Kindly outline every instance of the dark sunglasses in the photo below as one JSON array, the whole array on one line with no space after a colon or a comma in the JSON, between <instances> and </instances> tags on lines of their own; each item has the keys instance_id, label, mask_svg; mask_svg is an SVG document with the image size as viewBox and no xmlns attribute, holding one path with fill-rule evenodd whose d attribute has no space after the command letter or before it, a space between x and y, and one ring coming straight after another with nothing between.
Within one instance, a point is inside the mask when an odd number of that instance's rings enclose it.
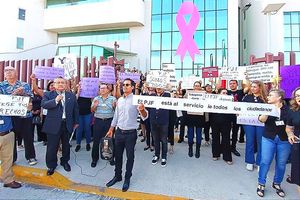
<instances>
[{"instance_id":1,"label":"dark sunglasses","mask_svg":"<svg viewBox=\"0 0 300 200\"><path fill-rule=\"evenodd\" d=\"M123 86L127 86L125 87L131 86L131 84L123 84Z\"/></svg>"}]
</instances>

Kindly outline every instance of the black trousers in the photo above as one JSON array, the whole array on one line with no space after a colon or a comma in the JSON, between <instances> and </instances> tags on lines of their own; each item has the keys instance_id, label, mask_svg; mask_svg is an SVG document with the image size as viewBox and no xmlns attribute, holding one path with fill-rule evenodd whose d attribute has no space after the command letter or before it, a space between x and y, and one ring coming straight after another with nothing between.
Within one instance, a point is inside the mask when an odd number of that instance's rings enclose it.
<instances>
[{"instance_id":1,"label":"black trousers","mask_svg":"<svg viewBox=\"0 0 300 200\"><path fill-rule=\"evenodd\" d=\"M205 121L204 127L205 141L209 141L209 133L211 125L210 120L206 122Z\"/></svg>"},{"instance_id":2,"label":"black trousers","mask_svg":"<svg viewBox=\"0 0 300 200\"><path fill-rule=\"evenodd\" d=\"M70 134L67 129L66 127L66 123L63 121L62 120L60 127L59 133L57 134L47 134L48 144L47 142L46 160L46 164L48 168L56 168L57 164L57 153L59 145L60 139L62 143L62 156L60 160L61 164L63 164L67 163L70 159L70 146L69 142Z\"/></svg>"},{"instance_id":3,"label":"black trousers","mask_svg":"<svg viewBox=\"0 0 300 200\"><path fill-rule=\"evenodd\" d=\"M34 145L34 133L32 130L32 117L25 118L17 117L13 117L13 129L15 133L15 135L19 135L17 136L18 140L18 144L19 142L19 136L21 139L22 137L24 141L25 153L25 158L28 160L36 157ZM16 146L15 144L14 157L14 161L18 160L17 159L17 155Z\"/></svg>"},{"instance_id":4,"label":"black trousers","mask_svg":"<svg viewBox=\"0 0 300 200\"><path fill-rule=\"evenodd\" d=\"M161 157L162 159L166 159L167 158L168 140L167 142L168 132L168 125L158 125L157 123L153 122L151 122L151 128L154 140L155 154L155 156L160 157L160 149L162 149L161 151L162 156Z\"/></svg>"},{"instance_id":5,"label":"black trousers","mask_svg":"<svg viewBox=\"0 0 300 200\"><path fill-rule=\"evenodd\" d=\"M299 187L300 185L300 169L300 143L295 143L292 145L291 160L291 177L292 183L297 184Z\"/></svg>"},{"instance_id":6,"label":"black trousers","mask_svg":"<svg viewBox=\"0 0 300 200\"><path fill-rule=\"evenodd\" d=\"M99 159L99 146L101 138L105 137L105 136L109 129L111 124L112 119L113 118L104 120L97 118L95 118L95 120L93 128L94 137L93 138L92 157L93 162L94 161L98 161Z\"/></svg>"},{"instance_id":7,"label":"black trousers","mask_svg":"<svg viewBox=\"0 0 300 200\"><path fill-rule=\"evenodd\" d=\"M124 132L119 129L117 129L115 133L115 176L118 177L122 177L122 173L123 155L124 149L126 150L126 154L127 158L126 167L125 179L130 179L132 175L132 171L134 162L134 151L137 138L137 131L135 130L128 131Z\"/></svg>"},{"instance_id":8,"label":"black trousers","mask_svg":"<svg viewBox=\"0 0 300 200\"><path fill-rule=\"evenodd\" d=\"M150 119L148 118L143 122L145 123L146 133L146 142L147 146L150 146L150 142L152 147L153 145L154 147L154 141L153 136L151 132L151 130Z\"/></svg>"},{"instance_id":9,"label":"black trousers","mask_svg":"<svg viewBox=\"0 0 300 200\"><path fill-rule=\"evenodd\" d=\"M238 130L239 132L240 125L236 123L236 116L231 116L231 121L232 125L231 132L232 130L231 141L231 149L235 150L236 148L237 141L238 137Z\"/></svg>"},{"instance_id":10,"label":"black trousers","mask_svg":"<svg viewBox=\"0 0 300 200\"><path fill-rule=\"evenodd\" d=\"M168 133L168 141L172 147L174 144L174 130L175 120L169 120Z\"/></svg>"},{"instance_id":11,"label":"black trousers","mask_svg":"<svg viewBox=\"0 0 300 200\"><path fill-rule=\"evenodd\" d=\"M211 124L212 130L212 151L213 157L220 157L221 152L223 155L223 159L226 161L232 161L231 149L230 144L230 130L231 124L229 123L223 122L225 123L216 123L212 122ZM220 140L220 137L222 137L222 140Z\"/></svg>"},{"instance_id":12,"label":"black trousers","mask_svg":"<svg viewBox=\"0 0 300 200\"><path fill-rule=\"evenodd\" d=\"M184 140L185 129L186 123L186 117L184 116L182 116L180 120L180 131L179 138L180 140ZM183 113L185 112L184 110Z\"/></svg>"}]
</instances>

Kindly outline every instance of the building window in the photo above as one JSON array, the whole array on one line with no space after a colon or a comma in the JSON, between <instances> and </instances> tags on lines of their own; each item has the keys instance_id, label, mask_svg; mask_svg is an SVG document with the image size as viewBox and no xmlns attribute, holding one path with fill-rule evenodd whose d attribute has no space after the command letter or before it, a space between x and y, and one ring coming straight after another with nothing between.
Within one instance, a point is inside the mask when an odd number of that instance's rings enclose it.
<instances>
[{"instance_id":1,"label":"building window","mask_svg":"<svg viewBox=\"0 0 300 200\"><path fill-rule=\"evenodd\" d=\"M227 61L228 21L228 0L192 0L200 13L200 22L194 34L194 39L202 55L196 55L193 63L192 59L188 56L188 52L183 62L181 62L180 57L175 54L181 39L181 35L176 23L176 16L180 7L184 0L152 0L151 33L151 50L150 69L161 69L162 63L170 62L175 64L176 68L176 75L185 76L191 74L191 73L198 74L201 67L207 67L212 65L221 67L223 65L227 65Z\"/></svg>"},{"instance_id":2,"label":"building window","mask_svg":"<svg viewBox=\"0 0 300 200\"><path fill-rule=\"evenodd\" d=\"M17 49L24 49L24 38L17 37L17 46L16 44Z\"/></svg>"},{"instance_id":3,"label":"building window","mask_svg":"<svg viewBox=\"0 0 300 200\"><path fill-rule=\"evenodd\" d=\"M285 63L288 65L290 63L289 58L289 54L291 51L295 52L296 56L296 63L300 63L300 13L299 11L297 12L284 12L284 43Z\"/></svg>"},{"instance_id":4,"label":"building window","mask_svg":"<svg viewBox=\"0 0 300 200\"><path fill-rule=\"evenodd\" d=\"M92 3L96 3L106 1L108 0L47 0L46 3L46 8L50 8L61 7L77 5Z\"/></svg>"},{"instance_id":5,"label":"building window","mask_svg":"<svg viewBox=\"0 0 300 200\"><path fill-rule=\"evenodd\" d=\"M18 19L23 20L25 20L25 11L26 13L25 9L20 9L19 7L19 10Z\"/></svg>"}]
</instances>

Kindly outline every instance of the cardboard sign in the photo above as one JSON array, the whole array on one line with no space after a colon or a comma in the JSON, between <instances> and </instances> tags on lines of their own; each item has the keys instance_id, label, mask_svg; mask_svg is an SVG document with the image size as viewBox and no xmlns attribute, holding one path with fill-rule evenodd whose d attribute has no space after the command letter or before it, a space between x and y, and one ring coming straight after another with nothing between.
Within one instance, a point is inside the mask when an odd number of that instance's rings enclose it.
<instances>
[{"instance_id":1,"label":"cardboard sign","mask_svg":"<svg viewBox=\"0 0 300 200\"><path fill-rule=\"evenodd\" d=\"M120 72L119 74L119 78L123 83L124 79L129 78L135 82L140 82L140 78L141 74L137 73L125 72Z\"/></svg>"},{"instance_id":2,"label":"cardboard sign","mask_svg":"<svg viewBox=\"0 0 300 200\"><path fill-rule=\"evenodd\" d=\"M99 78L94 78L84 77L81 79L80 86L80 97L93 98L97 96L98 96L99 86Z\"/></svg>"},{"instance_id":3,"label":"cardboard sign","mask_svg":"<svg viewBox=\"0 0 300 200\"><path fill-rule=\"evenodd\" d=\"M259 80L265 83L269 83L272 82L273 78L277 77L278 75L278 64L276 63L269 63L267 64L263 64L251 65L246 67L247 76L250 81Z\"/></svg>"},{"instance_id":4,"label":"cardboard sign","mask_svg":"<svg viewBox=\"0 0 300 200\"><path fill-rule=\"evenodd\" d=\"M206 68L202 68L202 78L213 78L218 77L218 67L204 67Z\"/></svg>"},{"instance_id":5,"label":"cardboard sign","mask_svg":"<svg viewBox=\"0 0 300 200\"><path fill-rule=\"evenodd\" d=\"M280 83L280 87L285 91L285 94L286 98L290 98L292 97L292 93L294 89L300 86L300 65L297 65L293 66L284 66L280 67L280 75L282 79Z\"/></svg>"},{"instance_id":6,"label":"cardboard sign","mask_svg":"<svg viewBox=\"0 0 300 200\"><path fill-rule=\"evenodd\" d=\"M155 70L151 71L147 74L146 81L149 87L160 88L167 88L168 80L168 74L164 71L153 71Z\"/></svg>"},{"instance_id":7,"label":"cardboard sign","mask_svg":"<svg viewBox=\"0 0 300 200\"><path fill-rule=\"evenodd\" d=\"M115 84L116 82L115 72L115 68L114 67L105 65L106 66L100 66L99 79L101 83Z\"/></svg>"},{"instance_id":8,"label":"cardboard sign","mask_svg":"<svg viewBox=\"0 0 300 200\"><path fill-rule=\"evenodd\" d=\"M4 95L0 94L0 100L1 98L0 105L0 116L26 116L27 111L30 97L20 96L8 95Z\"/></svg>"},{"instance_id":9,"label":"cardboard sign","mask_svg":"<svg viewBox=\"0 0 300 200\"><path fill-rule=\"evenodd\" d=\"M244 66L240 66L236 67L222 67L220 71L220 78L223 80L229 80L227 81L234 80L245 80L246 78L246 67Z\"/></svg>"},{"instance_id":10,"label":"cardboard sign","mask_svg":"<svg viewBox=\"0 0 300 200\"><path fill-rule=\"evenodd\" d=\"M175 71L175 64L171 63L163 63L162 66L162 70L166 72L168 75L168 84L170 84L170 85L172 89L172 90L176 90L177 86L177 83Z\"/></svg>"},{"instance_id":11,"label":"cardboard sign","mask_svg":"<svg viewBox=\"0 0 300 200\"><path fill-rule=\"evenodd\" d=\"M49 80L53 80L58 77L64 77L64 69L62 68L49 67L41 66L36 66L34 69L33 73L35 74L36 78L41 79Z\"/></svg>"},{"instance_id":12,"label":"cardboard sign","mask_svg":"<svg viewBox=\"0 0 300 200\"><path fill-rule=\"evenodd\" d=\"M71 54L66 54L64 55L60 55L55 57L53 65L53 67L59 68L63 68L64 70L64 78L66 78L68 80L77 76L77 60L75 55Z\"/></svg>"}]
</instances>

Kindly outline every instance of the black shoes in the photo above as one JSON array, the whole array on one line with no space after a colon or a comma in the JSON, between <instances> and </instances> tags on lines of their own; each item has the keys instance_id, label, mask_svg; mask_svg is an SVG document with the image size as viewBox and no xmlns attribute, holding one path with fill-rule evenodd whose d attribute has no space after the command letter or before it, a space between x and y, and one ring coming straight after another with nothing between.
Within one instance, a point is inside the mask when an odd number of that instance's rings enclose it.
<instances>
[{"instance_id":1,"label":"black shoes","mask_svg":"<svg viewBox=\"0 0 300 200\"><path fill-rule=\"evenodd\" d=\"M106 184L107 187L111 187L112 186L116 183L122 181L122 177L116 177L116 176ZM128 186L127 190L129 188L129 184Z\"/></svg>"},{"instance_id":2,"label":"black shoes","mask_svg":"<svg viewBox=\"0 0 300 200\"><path fill-rule=\"evenodd\" d=\"M93 160L91 164L91 167L94 168L96 167L97 163L98 162Z\"/></svg>"},{"instance_id":3,"label":"black shoes","mask_svg":"<svg viewBox=\"0 0 300 200\"><path fill-rule=\"evenodd\" d=\"M126 192L129 188L130 184L130 179L125 179L122 189L122 192Z\"/></svg>"},{"instance_id":4,"label":"black shoes","mask_svg":"<svg viewBox=\"0 0 300 200\"><path fill-rule=\"evenodd\" d=\"M183 141L183 139L179 139L178 142L178 143L182 143Z\"/></svg>"},{"instance_id":5,"label":"black shoes","mask_svg":"<svg viewBox=\"0 0 300 200\"><path fill-rule=\"evenodd\" d=\"M72 171L71 170L71 166L67 163L62 164L61 162L61 166L63 166L64 170L68 172Z\"/></svg>"},{"instance_id":6,"label":"black shoes","mask_svg":"<svg viewBox=\"0 0 300 200\"><path fill-rule=\"evenodd\" d=\"M75 152L77 152L81 149L81 145L77 145L75 149Z\"/></svg>"},{"instance_id":7,"label":"black shoes","mask_svg":"<svg viewBox=\"0 0 300 200\"><path fill-rule=\"evenodd\" d=\"M22 185L19 183L15 181L10 182L12 183L3 184L4 187L8 187L14 189L20 188Z\"/></svg>"},{"instance_id":8,"label":"black shoes","mask_svg":"<svg viewBox=\"0 0 300 200\"><path fill-rule=\"evenodd\" d=\"M90 151L91 147L90 144L86 144L86 151Z\"/></svg>"},{"instance_id":9,"label":"black shoes","mask_svg":"<svg viewBox=\"0 0 300 200\"><path fill-rule=\"evenodd\" d=\"M239 157L240 156L242 155L235 149L232 149L231 151L234 155Z\"/></svg>"},{"instance_id":10,"label":"black shoes","mask_svg":"<svg viewBox=\"0 0 300 200\"><path fill-rule=\"evenodd\" d=\"M55 168L49 168L47 171L47 176L49 176L53 175L53 174L55 170Z\"/></svg>"}]
</instances>

